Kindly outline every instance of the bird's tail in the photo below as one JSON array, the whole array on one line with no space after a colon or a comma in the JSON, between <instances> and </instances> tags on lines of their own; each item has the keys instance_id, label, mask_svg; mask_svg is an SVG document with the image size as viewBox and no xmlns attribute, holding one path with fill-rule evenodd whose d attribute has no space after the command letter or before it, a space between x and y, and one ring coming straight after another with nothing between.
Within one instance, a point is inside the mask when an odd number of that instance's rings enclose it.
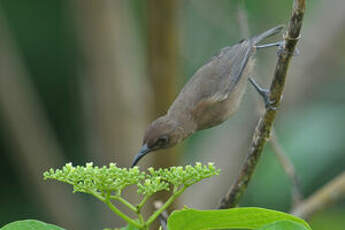
<instances>
[{"instance_id":1,"label":"bird's tail","mask_svg":"<svg viewBox=\"0 0 345 230\"><path fill-rule=\"evenodd\" d=\"M255 45L266 38L271 36L280 32L284 27L283 25L279 25L279 26L274 27L252 38L251 40L253 44L254 45Z\"/></svg>"}]
</instances>

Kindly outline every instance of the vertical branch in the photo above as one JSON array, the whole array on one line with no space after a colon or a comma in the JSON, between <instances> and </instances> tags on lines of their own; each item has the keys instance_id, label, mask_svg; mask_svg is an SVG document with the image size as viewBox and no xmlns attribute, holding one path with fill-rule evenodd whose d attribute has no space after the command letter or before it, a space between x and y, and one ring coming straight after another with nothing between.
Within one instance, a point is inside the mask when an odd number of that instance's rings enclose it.
<instances>
[{"instance_id":1,"label":"vertical branch","mask_svg":"<svg viewBox=\"0 0 345 230\"><path fill-rule=\"evenodd\" d=\"M296 173L295 168L291 161L287 156L280 144L277 137L277 136L273 126L271 130L271 135L270 144L274 153L276 156L280 164L290 180L291 186L292 207L296 207L302 200L303 198L301 191L298 177ZM244 2L241 1L238 5L237 15L237 19L239 26L240 24L240 29L242 37L246 38L250 37L248 22L248 18L247 13L244 7ZM257 106L259 111L261 111L262 106Z\"/></svg>"},{"instance_id":2,"label":"vertical branch","mask_svg":"<svg viewBox=\"0 0 345 230\"><path fill-rule=\"evenodd\" d=\"M271 129L277 113L277 109L279 107L285 83L290 60L293 55L296 45L300 36L300 32L305 9L305 0L295 0L287 32L284 37L284 44L278 55L278 60L275 68L273 80L270 89L270 101L272 101L272 106L266 110L264 114L260 119L255 130L252 143L240 173L236 180L220 203L219 208L223 209L235 207L244 193L253 174L264 147L265 143L269 140Z\"/></svg>"}]
</instances>

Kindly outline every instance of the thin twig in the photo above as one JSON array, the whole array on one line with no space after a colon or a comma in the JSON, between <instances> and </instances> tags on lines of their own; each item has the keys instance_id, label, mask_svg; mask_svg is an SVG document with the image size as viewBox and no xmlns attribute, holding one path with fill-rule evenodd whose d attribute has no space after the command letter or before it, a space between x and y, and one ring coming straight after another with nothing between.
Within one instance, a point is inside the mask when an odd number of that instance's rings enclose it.
<instances>
[{"instance_id":1,"label":"thin twig","mask_svg":"<svg viewBox=\"0 0 345 230\"><path fill-rule=\"evenodd\" d=\"M251 147L240 173L238 177L225 196L218 207L222 209L235 207L238 203L243 194L246 189L255 169L265 144L269 139L272 126L278 110L273 108L279 108L279 107L285 83L288 68L290 60L293 55L295 48L300 36L300 32L305 9L305 0L295 0L289 24L287 33L284 37L284 43L278 55L278 59L274 73L274 77L270 89L270 101L272 101L272 106L267 109L259 121L255 130Z\"/></svg>"},{"instance_id":2,"label":"thin twig","mask_svg":"<svg viewBox=\"0 0 345 230\"><path fill-rule=\"evenodd\" d=\"M291 211L292 214L298 216L302 218L308 218L317 211L325 208L335 203L340 200L345 198L345 171L329 182L316 192L307 199L302 202L301 204Z\"/></svg>"},{"instance_id":3,"label":"thin twig","mask_svg":"<svg viewBox=\"0 0 345 230\"><path fill-rule=\"evenodd\" d=\"M283 169L289 178L291 182L292 203L292 207L297 207L295 206L299 205L303 198L303 194L302 196L299 180L299 179L296 173L295 168L293 164L284 151L279 142L275 131L272 127L271 134L270 144Z\"/></svg>"}]
</instances>

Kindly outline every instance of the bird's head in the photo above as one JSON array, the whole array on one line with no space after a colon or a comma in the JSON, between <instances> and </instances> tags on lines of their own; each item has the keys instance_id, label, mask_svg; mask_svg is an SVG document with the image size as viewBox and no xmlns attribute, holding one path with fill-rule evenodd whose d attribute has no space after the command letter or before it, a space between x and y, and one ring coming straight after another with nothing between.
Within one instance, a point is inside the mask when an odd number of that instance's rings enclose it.
<instances>
[{"instance_id":1,"label":"bird's head","mask_svg":"<svg viewBox=\"0 0 345 230\"><path fill-rule=\"evenodd\" d=\"M132 167L136 165L141 158L150 152L155 151L161 149L169 148L175 145L181 141L184 137L183 132L183 128L179 126L178 122L175 121L166 116L162 116L151 123L151 125L147 128L143 139L143 143L142 147L140 151L136 156L133 162Z\"/></svg>"}]
</instances>

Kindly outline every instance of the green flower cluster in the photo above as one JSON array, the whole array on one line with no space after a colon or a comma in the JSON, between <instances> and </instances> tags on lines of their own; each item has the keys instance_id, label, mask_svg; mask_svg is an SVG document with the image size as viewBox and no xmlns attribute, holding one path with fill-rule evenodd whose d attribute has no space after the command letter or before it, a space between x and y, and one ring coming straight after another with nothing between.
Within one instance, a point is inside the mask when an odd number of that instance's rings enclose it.
<instances>
[{"instance_id":1,"label":"green flower cluster","mask_svg":"<svg viewBox=\"0 0 345 230\"><path fill-rule=\"evenodd\" d=\"M48 171L44 172L44 179L52 179L73 185L73 191L76 192L92 193L96 192L102 194L110 192L115 195L119 195L125 188L131 185L136 185L138 194L146 195L150 195L163 190L169 190L171 184L176 189L182 186L189 186L211 176L219 174L220 170L216 170L213 164L203 165L200 163L196 163L194 167L190 165L184 167L174 167L155 170L149 167L148 172L140 171L138 167L128 169L126 168L118 168L115 163L110 163L108 167L106 166L101 167L93 166L93 163L88 163L84 166L73 166L72 163L68 163L60 169L51 169Z\"/></svg>"},{"instance_id":2,"label":"green flower cluster","mask_svg":"<svg viewBox=\"0 0 345 230\"><path fill-rule=\"evenodd\" d=\"M197 162L194 166L188 165L184 167L173 167L157 170L150 168L146 171L140 171L138 167L130 168L118 168L115 163L110 163L109 166L98 167L93 165L93 163L88 163L84 166L73 166L71 162L59 169L51 169L43 174L45 179L51 179L67 183L73 185L73 192L81 192L90 194L102 201L115 213L132 225L140 229L147 229L158 216L179 196L190 186L206 178L219 174L220 170L215 168L213 162L206 165ZM140 210L148 200L154 193L165 190L168 191L172 188L172 194L168 200L145 221ZM137 188L137 193L142 196L141 201L135 205L131 203L122 197L122 193L125 188L134 184ZM121 203L131 210L137 215L136 219L129 217L116 206L112 201L117 201Z\"/></svg>"},{"instance_id":3,"label":"green flower cluster","mask_svg":"<svg viewBox=\"0 0 345 230\"><path fill-rule=\"evenodd\" d=\"M208 163L207 165L203 165L199 162L197 162L194 167L190 165L183 167L181 166L155 170L152 168L148 169L151 178L160 178L161 181L165 181L173 185L173 187L177 189L182 186L189 186L198 182L206 178L219 174L220 170L215 168L213 163Z\"/></svg>"},{"instance_id":4,"label":"green flower cluster","mask_svg":"<svg viewBox=\"0 0 345 230\"><path fill-rule=\"evenodd\" d=\"M140 171L138 168L127 169L125 168L118 168L115 163L110 163L108 167L104 166L100 168L96 166L94 166L92 162L87 164L84 166L73 166L72 163L68 163L60 169L51 169L43 174L45 180L48 179L52 179L63 182L73 185L73 192L82 192L86 193L99 192L101 193L106 192L115 192L115 194L121 193L124 188L131 185L141 183L139 182L145 178L145 173Z\"/></svg>"}]
</instances>

